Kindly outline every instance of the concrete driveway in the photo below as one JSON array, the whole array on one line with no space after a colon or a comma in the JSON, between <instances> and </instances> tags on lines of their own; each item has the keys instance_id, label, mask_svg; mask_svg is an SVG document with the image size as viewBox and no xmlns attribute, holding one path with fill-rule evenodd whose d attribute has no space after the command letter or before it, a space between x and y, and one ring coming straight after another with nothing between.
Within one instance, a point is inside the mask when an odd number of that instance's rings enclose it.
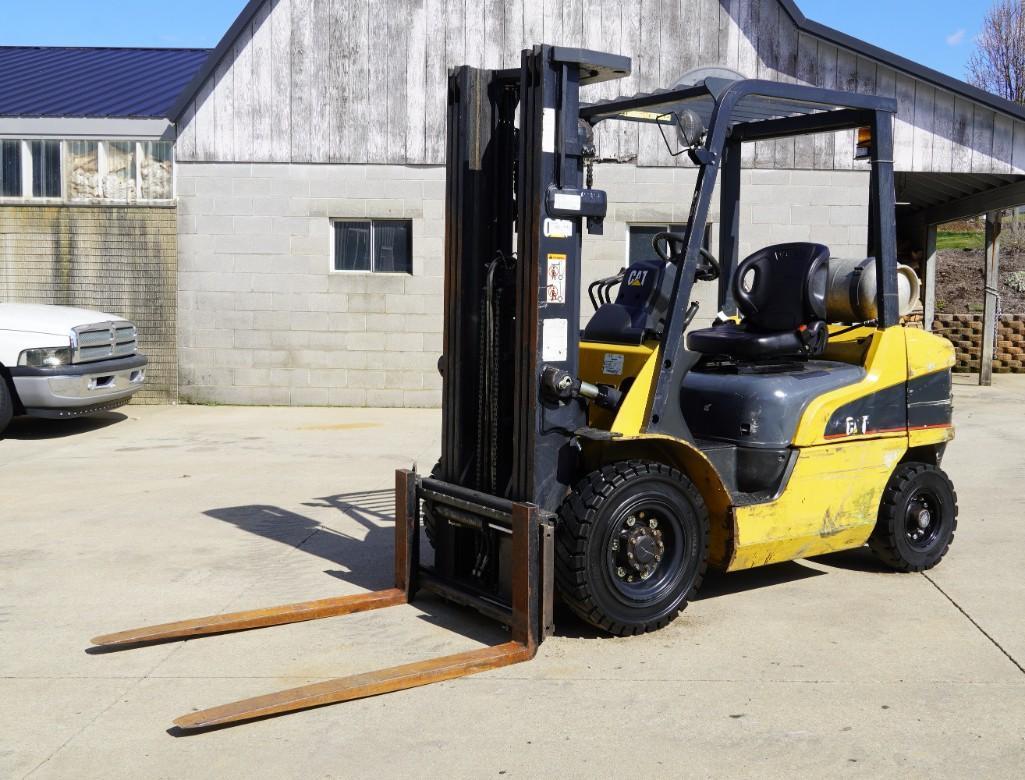
<instances>
[{"instance_id":1,"label":"concrete driveway","mask_svg":"<svg viewBox=\"0 0 1025 780\"><path fill-rule=\"evenodd\" d=\"M436 411L185 407L127 407L125 414L62 425L19 420L0 444L0 777L110 778L114 777L601 776L1020 776L1025 762L1025 525L1022 521L1025 443L1025 381L1000 376L994 388L957 387L958 436L945 461L960 493L960 527L949 557L928 576L887 574L861 551L710 578L701 597L668 630L626 640L602 638L565 614L534 662L425 688L186 737L167 734L172 718L191 710L308 682L471 648L504 638L489 622L428 599L414 606L102 655L85 654L90 636L148 623L386 587L391 583L392 471L415 460L428 469L436 457L440 416Z\"/></svg>"}]
</instances>

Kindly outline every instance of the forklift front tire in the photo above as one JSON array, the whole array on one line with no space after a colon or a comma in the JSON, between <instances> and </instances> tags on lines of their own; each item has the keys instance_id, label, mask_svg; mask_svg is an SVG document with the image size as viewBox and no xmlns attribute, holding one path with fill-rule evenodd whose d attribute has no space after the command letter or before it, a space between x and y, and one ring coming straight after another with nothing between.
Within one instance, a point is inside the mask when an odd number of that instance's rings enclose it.
<instances>
[{"instance_id":1,"label":"forklift front tire","mask_svg":"<svg viewBox=\"0 0 1025 780\"><path fill-rule=\"evenodd\" d=\"M603 466L578 483L561 507L557 535L557 582L561 598L577 615L592 625L616 635L634 635L660 629L676 618L699 588L707 567L709 539L709 518L705 502L693 483L681 472L662 463L642 461L625 461Z\"/></svg>"},{"instance_id":2,"label":"forklift front tire","mask_svg":"<svg viewBox=\"0 0 1025 780\"><path fill-rule=\"evenodd\" d=\"M957 499L952 482L942 470L934 465L917 462L905 462L899 465L886 486L881 503L876 526L869 541L869 546L878 559L892 568L904 572L919 572L932 568L944 557L953 539L957 523Z\"/></svg>"}]
</instances>

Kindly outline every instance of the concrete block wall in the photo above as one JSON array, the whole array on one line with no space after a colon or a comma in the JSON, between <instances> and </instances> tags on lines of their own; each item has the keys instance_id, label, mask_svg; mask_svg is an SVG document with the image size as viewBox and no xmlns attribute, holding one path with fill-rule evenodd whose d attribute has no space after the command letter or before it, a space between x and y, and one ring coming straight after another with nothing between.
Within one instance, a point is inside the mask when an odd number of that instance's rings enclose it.
<instances>
[{"instance_id":1,"label":"concrete block wall","mask_svg":"<svg viewBox=\"0 0 1025 780\"><path fill-rule=\"evenodd\" d=\"M440 402L440 378L435 367L441 350L444 169L435 167L256 164L179 164L178 171L180 258L179 292L182 401L245 404L381 406L437 406ZM332 271L332 218L372 218L412 219L413 274L375 274Z\"/></svg>"},{"instance_id":2,"label":"concrete block wall","mask_svg":"<svg viewBox=\"0 0 1025 780\"><path fill-rule=\"evenodd\" d=\"M781 171L745 168L741 175L740 258L744 258L763 246L792 241L812 241L828 245L835 257L866 256L869 175L861 171ZM603 236L584 236L584 279L614 275L627 261L629 225L687 223L696 175L694 168L653 168L608 164L595 166L595 186L608 191L610 208ZM693 327L707 325L717 312L717 282L698 282L693 297L701 304ZM711 208L712 252L718 254L719 198L717 189ZM581 312L585 320L593 312L584 290Z\"/></svg>"},{"instance_id":3,"label":"concrete block wall","mask_svg":"<svg viewBox=\"0 0 1025 780\"><path fill-rule=\"evenodd\" d=\"M133 398L133 403L168 403L177 400L176 304L177 264L176 209L164 207L123 207L0 205L0 301L68 305L94 309L128 318L138 326L140 350L149 357L146 384Z\"/></svg>"},{"instance_id":4,"label":"concrete block wall","mask_svg":"<svg viewBox=\"0 0 1025 780\"><path fill-rule=\"evenodd\" d=\"M939 314L934 318L933 331L951 341L956 351L955 372L976 373L980 371L983 327L983 316L976 314ZM993 372L998 373L1025 373L1025 315L1001 315L998 322L994 351Z\"/></svg>"},{"instance_id":5,"label":"concrete block wall","mask_svg":"<svg viewBox=\"0 0 1025 780\"><path fill-rule=\"evenodd\" d=\"M444 167L426 166L181 163L178 167L179 221L179 308L180 396L183 401L209 403L380 406L439 406L441 385L436 369L442 333ZM836 255L864 254L868 176L865 172L743 171L742 255L767 244L793 240L815 240L830 245ZM610 212L603 236L584 238L584 279L613 275L626 262L628 225L687 221L695 170L596 165L596 185L609 191ZM412 220L413 274L390 275L331 271L331 220L337 218L403 218ZM715 283L705 283L695 292L702 305L698 322L707 322L715 313ZM584 284L582 313L591 315Z\"/></svg>"}]
</instances>

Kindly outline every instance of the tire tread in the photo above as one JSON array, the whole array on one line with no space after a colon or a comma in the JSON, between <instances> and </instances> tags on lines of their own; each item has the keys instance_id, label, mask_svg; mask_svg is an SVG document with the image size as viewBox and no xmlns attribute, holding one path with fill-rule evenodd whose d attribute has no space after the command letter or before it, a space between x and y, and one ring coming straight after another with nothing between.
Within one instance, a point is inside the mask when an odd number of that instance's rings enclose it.
<instances>
[{"instance_id":1,"label":"tire tread","mask_svg":"<svg viewBox=\"0 0 1025 780\"><path fill-rule=\"evenodd\" d=\"M869 548L879 560L895 570L905 572L921 572L934 567L947 553L956 533L958 508L956 493L952 482L943 470L931 464L909 461L900 465L891 478L884 491L876 526L869 540ZM951 533L942 550L932 556L924 563L915 563L907 560L901 553L897 544L895 524L891 521L900 510L901 498L909 484L924 473L932 473L938 475L946 484L953 498L953 513Z\"/></svg>"},{"instance_id":2,"label":"tire tread","mask_svg":"<svg viewBox=\"0 0 1025 780\"><path fill-rule=\"evenodd\" d=\"M563 602L583 620L612 634L622 636L641 634L661 629L677 617L700 586L707 569L708 545L708 512L702 497L690 480L679 471L665 464L641 460L628 460L605 465L580 480L560 508L556 550L556 584ZM656 474L672 479L687 496L697 512L699 521L706 530L700 565L694 583L676 610L659 619L638 625L630 625L619 622L604 614L592 595L586 573L586 546L591 531L604 504L617 489L633 478Z\"/></svg>"}]
</instances>

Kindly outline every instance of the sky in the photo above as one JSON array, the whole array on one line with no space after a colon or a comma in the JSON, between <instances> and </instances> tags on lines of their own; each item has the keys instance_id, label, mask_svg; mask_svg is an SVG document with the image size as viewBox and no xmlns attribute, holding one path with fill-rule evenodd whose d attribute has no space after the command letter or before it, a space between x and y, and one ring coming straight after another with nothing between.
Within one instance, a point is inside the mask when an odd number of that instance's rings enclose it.
<instances>
[{"instance_id":1,"label":"sky","mask_svg":"<svg viewBox=\"0 0 1025 780\"><path fill-rule=\"evenodd\" d=\"M983 17L991 4L989 0L796 0L797 4L808 18L959 79L966 79L966 63L974 48L974 40L980 31Z\"/></svg>"},{"instance_id":2,"label":"sky","mask_svg":"<svg viewBox=\"0 0 1025 780\"><path fill-rule=\"evenodd\" d=\"M136 46L213 48L245 4L244 0L46 0L32 3L21 0L0 0L0 45ZM798 6L810 18L955 77L965 78L965 65L990 0L797 0Z\"/></svg>"}]
</instances>

